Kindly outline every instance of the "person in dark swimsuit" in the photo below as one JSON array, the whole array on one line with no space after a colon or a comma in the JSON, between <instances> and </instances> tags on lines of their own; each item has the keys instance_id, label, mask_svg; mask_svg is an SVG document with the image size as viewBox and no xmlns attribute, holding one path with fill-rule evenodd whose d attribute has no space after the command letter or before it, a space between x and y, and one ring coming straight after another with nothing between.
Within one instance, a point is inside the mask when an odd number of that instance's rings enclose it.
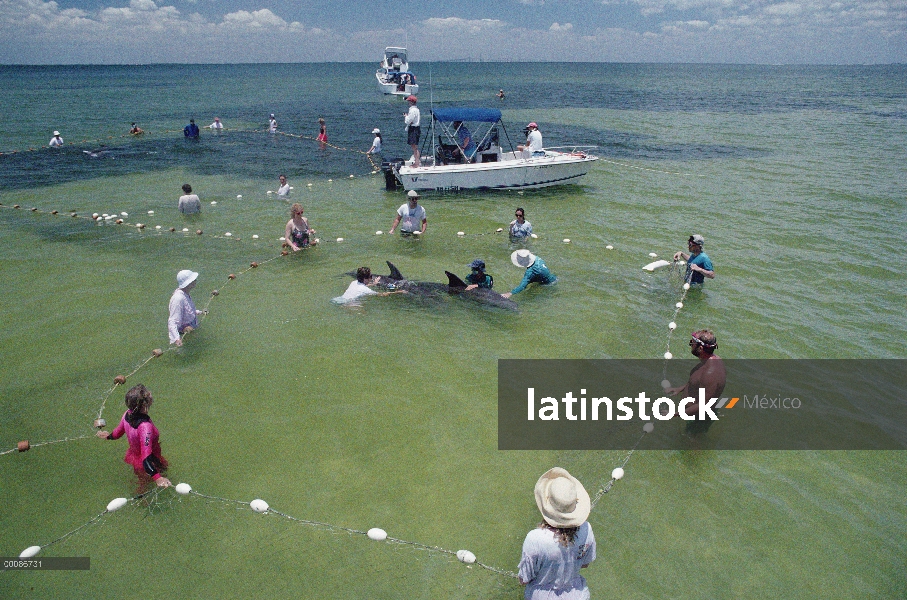
<instances>
[{"instance_id":1,"label":"person in dark swimsuit","mask_svg":"<svg viewBox=\"0 0 907 600\"><path fill-rule=\"evenodd\" d=\"M286 242L296 251L314 244L309 237L316 232L310 228L307 220L303 215L304 210L301 204L295 202L291 208L292 218L287 222L285 234Z\"/></svg>"}]
</instances>

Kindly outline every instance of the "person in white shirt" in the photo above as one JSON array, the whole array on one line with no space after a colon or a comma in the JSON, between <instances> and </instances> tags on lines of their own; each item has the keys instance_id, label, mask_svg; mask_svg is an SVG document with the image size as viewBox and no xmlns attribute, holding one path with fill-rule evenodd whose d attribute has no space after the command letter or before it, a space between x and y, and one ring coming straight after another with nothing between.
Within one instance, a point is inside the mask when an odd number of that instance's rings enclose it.
<instances>
[{"instance_id":1,"label":"person in white shirt","mask_svg":"<svg viewBox=\"0 0 907 600\"><path fill-rule=\"evenodd\" d=\"M277 196L288 196L290 192L291 188L288 183L286 175L282 174L279 177L280 186L277 191Z\"/></svg>"},{"instance_id":2,"label":"person in white shirt","mask_svg":"<svg viewBox=\"0 0 907 600\"><path fill-rule=\"evenodd\" d=\"M343 295L333 299L333 303L344 304L351 303L365 296L373 295L378 296L386 296L395 293L407 293L406 290L400 290L384 292L375 292L370 286L380 283L381 277L377 276L372 280L370 267L359 267L356 274L356 278L348 287Z\"/></svg>"},{"instance_id":3,"label":"person in white shirt","mask_svg":"<svg viewBox=\"0 0 907 600\"><path fill-rule=\"evenodd\" d=\"M198 327L197 316L207 312L196 309L189 293L196 285L198 273L190 270L181 270L177 275L178 288L173 293L169 305L168 331L170 343L179 346L183 345L180 335Z\"/></svg>"},{"instance_id":4,"label":"person in white shirt","mask_svg":"<svg viewBox=\"0 0 907 600\"><path fill-rule=\"evenodd\" d=\"M544 153L542 137L535 122L532 122L527 125L528 133L525 147L522 145L518 146L518 150L522 151L526 151L532 156L536 156Z\"/></svg>"},{"instance_id":5,"label":"person in white shirt","mask_svg":"<svg viewBox=\"0 0 907 600\"><path fill-rule=\"evenodd\" d=\"M49 147L61 147L64 143L59 131L54 131L53 136L49 142Z\"/></svg>"},{"instance_id":6,"label":"person in white shirt","mask_svg":"<svg viewBox=\"0 0 907 600\"><path fill-rule=\"evenodd\" d=\"M380 154L382 149L382 139L380 129L376 128L372 132L375 136L371 148L367 152L367 154Z\"/></svg>"},{"instance_id":7,"label":"person in white shirt","mask_svg":"<svg viewBox=\"0 0 907 600\"><path fill-rule=\"evenodd\" d=\"M413 151L413 166L418 169L421 165L419 147L421 133L420 124L420 111L416 105L417 101L417 96L411 95L406 98L410 105L408 110L404 115L405 124L407 125L407 142L411 147Z\"/></svg>"},{"instance_id":8,"label":"person in white shirt","mask_svg":"<svg viewBox=\"0 0 907 600\"><path fill-rule=\"evenodd\" d=\"M219 118L220 117L215 117L213 123L207 127L215 130L218 130L223 129L223 126Z\"/></svg>"},{"instance_id":9,"label":"person in white shirt","mask_svg":"<svg viewBox=\"0 0 907 600\"><path fill-rule=\"evenodd\" d=\"M410 235L415 233L424 234L426 229L427 224L426 213L424 207L418 205L419 193L411 189L408 193L408 203L401 205L397 212L395 219L388 233L392 234L398 225L402 224L400 228L403 235Z\"/></svg>"},{"instance_id":10,"label":"person in white shirt","mask_svg":"<svg viewBox=\"0 0 907 600\"><path fill-rule=\"evenodd\" d=\"M179 198L178 205L179 211L184 214L190 214L199 213L201 209L201 204L198 195L192 193L192 187L188 184L182 184L182 190L184 191L184 195Z\"/></svg>"},{"instance_id":11,"label":"person in white shirt","mask_svg":"<svg viewBox=\"0 0 907 600\"><path fill-rule=\"evenodd\" d=\"M269 133L276 133L277 127L277 122L274 114L272 113L269 118Z\"/></svg>"}]
</instances>

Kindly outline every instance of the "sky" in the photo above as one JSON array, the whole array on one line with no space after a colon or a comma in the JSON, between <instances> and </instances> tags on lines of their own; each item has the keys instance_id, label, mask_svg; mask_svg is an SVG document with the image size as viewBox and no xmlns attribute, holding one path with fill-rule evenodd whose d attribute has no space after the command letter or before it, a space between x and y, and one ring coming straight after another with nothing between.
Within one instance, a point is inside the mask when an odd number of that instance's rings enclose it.
<instances>
[{"instance_id":1,"label":"sky","mask_svg":"<svg viewBox=\"0 0 907 600\"><path fill-rule=\"evenodd\" d=\"M385 46L407 46L412 62L463 60L528 61L655 62L773 64L870 64L907 63L907 0L442 0L436 3L407 0L0 0L0 64L141 64L156 63L377 62Z\"/></svg>"}]
</instances>

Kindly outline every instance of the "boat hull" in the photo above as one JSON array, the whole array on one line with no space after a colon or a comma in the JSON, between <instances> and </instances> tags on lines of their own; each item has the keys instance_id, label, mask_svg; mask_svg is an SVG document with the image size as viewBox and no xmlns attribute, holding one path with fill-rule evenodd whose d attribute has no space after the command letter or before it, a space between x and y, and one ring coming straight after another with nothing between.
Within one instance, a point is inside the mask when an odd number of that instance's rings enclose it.
<instances>
[{"instance_id":1,"label":"boat hull","mask_svg":"<svg viewBox=\"0 0 907 600\"><path fill-rule=\"evenodd\" d=\"M414 168L410 165L404 165L396 170L397 177L405 190L430 191L455 191L473 189L526 189L576 183L586 174L597 157L590 155L578 155L562 154L557 156L551 156L486 163L439 165Z\"/></svg>"}]
</instances>

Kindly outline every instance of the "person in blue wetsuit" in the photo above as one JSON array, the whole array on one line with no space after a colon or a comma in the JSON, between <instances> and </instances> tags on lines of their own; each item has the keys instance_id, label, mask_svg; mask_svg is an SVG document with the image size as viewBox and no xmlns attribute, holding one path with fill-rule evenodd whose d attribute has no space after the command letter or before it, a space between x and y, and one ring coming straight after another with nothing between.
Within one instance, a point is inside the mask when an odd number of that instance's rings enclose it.
<instances>
[{"instance_id":1,"label":"person in blue wetsuit","mask_svg":"<svg viewBox=\"0 0 907 600\"><path fill-rule=\"evenodd\" d=\"M470 290L477 288L484 288L491 289L493 286L493 278L485 272L486 266L483 260L477 258L469 266L472 272L466 276L465 281L468 285L465 289Z\"/></svg>"},{"instance_id":2,"label":"person in blue wetsuit","mask_svg":"<svg viewBox=\"0 0 907 600\"><path fill-rule=\"evenodd\" d=\"M539 283L545 285L556 283L557 279L549 270L542 259L531 253L529 250L522 249L516 251L511 255L511 259L514 265L527 269L520 284L510 292L502 294L503 298L508 298L517 293L521 292L527 287L529 283Z\"/></svg>"},{"instance_id":3,"label":"person in blue wetsuit","mask_svg":"<svg viewBox=\"0 0 907 600\"><path fill-rule=\"evenodd\" d=\"M194 119L190 119L189 123L184 129L184 137L189 138L198 139L200 136L200 132L199 127L195 124Z\"/></svg>"},{"instance_id":4,"label":"person in blue wetsuit","mask_svg":"<svg viewBox=\"0 0 907 600\"><path fill-rule=\"evenodd\" d=\"M710 259L703 251L704 239L702 235L694 234L689 237L688 242L689 253L678 251L673 257L675 261L682 259L687 261L687 270L685 279L692 285L702 285L704 282L704 278L714 279L715 275L714 269Z\"/></svg>"}]
</instances>

